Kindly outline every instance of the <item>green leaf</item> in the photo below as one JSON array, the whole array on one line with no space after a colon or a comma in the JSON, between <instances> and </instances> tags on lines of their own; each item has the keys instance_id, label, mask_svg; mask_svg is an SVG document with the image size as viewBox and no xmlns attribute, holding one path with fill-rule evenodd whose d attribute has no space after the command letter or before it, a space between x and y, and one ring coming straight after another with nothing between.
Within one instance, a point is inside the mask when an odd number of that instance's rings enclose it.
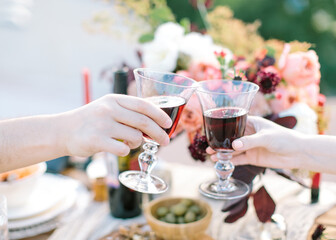
<instances>
[{"instance_id":1,"label":"green leaf","mask_svg":"<svg viewBox=\"0 0 336 240\"><path fill-rule=\"evenodd\" d=\"M141 43L144 43L152 41L154 38L154 34L152 33L145 33L147 34L143 34L142 37L141 35L138 41Z\"/></svg>"},{"instance_id":2,"label":"green leaf","mask_svg":"<svg viewBox=\"0 0 336 240\"><path fill-rule=\"evenodd\" d=\"M185 33L189 33L191 29L191 23L189 19L187 18L182 18L180 22L180 25L185 29Z\"/></svg>"},{"instance_id":3,"label":"green leaf","mask_svg":"<svg viewBox=\"0 0 336 240\"><path fill-rule=\"evenodd\" d=\"M267 56L274 57L276 52L275 49L269 46L266 46L267 52Z\"/></svg>"},{"instance_id":4,"label":"green leaf","mask_svg":"<svg viewBox=\"0 0 336 240\"><path fill-rule=\"evenodd\" d=\"M274 94L275 93L270 93L272 94L266 94L264 95L266 100L272 100L276 98Z\"/></svg>"},{"instance_id":5,"label":"green leaf","mask_svg":"<svg viewBox=\"0 0 336 240\"><path fill-rule=\"evenodd\" d=\"M283 77L280 82L286 87L287 85L288 87L288 84Z\"/></svg>"},{"instance_id":6,"label":"green leaf","mask_svg":"<svg viewBox=\"0 0 336 240\"><path fill-rule=\"evenodd\" d=\"M166 7L159 7L161 8L156 8L151 11L149 15L150 21L152 26L156 27L163 23L171 21L175 21L175 18L170 8Z\"/></svg>"},{"instance_id":7,"label":"green leaf","mask_svg":"<svg viewBox=\"0 0 336 240\"><path fill-rule=\"evenodd\" d=\"M235 63L233 59L229 62L228 66L229 68L233 68L234 67L234 63Z\"/></svg>"}]
</instances>

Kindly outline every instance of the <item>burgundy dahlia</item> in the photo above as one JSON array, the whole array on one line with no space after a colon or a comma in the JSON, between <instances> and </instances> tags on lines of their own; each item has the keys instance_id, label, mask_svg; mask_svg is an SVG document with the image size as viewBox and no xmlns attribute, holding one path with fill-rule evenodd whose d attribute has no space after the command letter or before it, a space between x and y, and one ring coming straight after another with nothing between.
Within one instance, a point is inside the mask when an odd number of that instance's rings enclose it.
<instances>
[{"instance_id":1,"label":"burgundy dahlia","mask_svg":"<svg viewBox=\"0 0 336 240\"><path fill-rule=\"evenodd\" d=\"M323 233L326 228L321 224L319 224L312 235L312 240L320 240L323 235Z\"/></svg>"},{"instance_id":2,"label":"burgundy dahlia","mask_svg":"<svg viewBox=\"0 0 336 240\"><path fill-rule=\"evenodd\" d=\"M263 68L274 65L275 63L275 58L270 56L266 55L263 59L258 62L258 66L261 67L265 67Z\"/></svg>"},{"instance_id":3,"label":"burgundy dahlia","mask_svg":"<svg viewBox=\"0 0 336 240\"><path fill-rule=\"evenodd\" d=\"M267 94L274 92L276 90L276 86L280 83L280 78L278 74L270 72L260 71L257 74L255 81L256 84L258 84L262 93Z\"/></svg>"},{"instance_id":4,"label":"burgundy dahlia","mask_svg":"<svg viewBox=\"0 0 336 240\"><path fill-rule=\"evenodd\" d=\"M198 134L197 133L192 143L190 144L188 148L190 152L192 157L196 160L201 160L199 161L205 162L206 158L206 149L209 145L208 144L205 136L201 136Z\"/></svg>"}]
</instances>

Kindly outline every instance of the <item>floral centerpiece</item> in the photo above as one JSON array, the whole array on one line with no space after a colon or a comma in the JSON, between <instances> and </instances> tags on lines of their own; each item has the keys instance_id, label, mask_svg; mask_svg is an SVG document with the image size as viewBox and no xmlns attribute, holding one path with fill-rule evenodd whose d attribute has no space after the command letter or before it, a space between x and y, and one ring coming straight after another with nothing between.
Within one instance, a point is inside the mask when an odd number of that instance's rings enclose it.
<instances>
[{"instance_id":1,"label":"floral centerpiece","mask_svg":"<svg viewBox=\"0 0 336 240\"><path fill-rule=\"evenodd\" d=\"M265 117L274 120L288 116L295 116L295 123L285 123L293 126L297 130L308 133L318 133L316 108L326 99L320 94L319 83L321 78L318 57L314 50L310 50L311 44L296 42L287 43L277 40L262 41L255 36L256 32L252 34L257 40L258 48L253 51L247 48L244 55L237 55L228 48L222 46L223 42L215 43L217 33L213 39L209 30L209 35L195 32L186 32L182 26L176 23L169 22L159 26L155 32L153 40L142 45L142 61L144 66L164 71L173 71L199 81L210 79L236 79L254 82L260 86L260 90L251 109L250 114ZM202 131L202 112L196 96L194 96L187 105L180 121L180 130L185 130L190 136L192 141L193 137ZM250 38L246 29L242 37L236 36L237 40L245 37ZM251 26L242 25L238 27L250 29ZM226 12L230 10L224 7L218 7ZM194 157L201 160L205 158L196 156ZM229 17L226 21L233 21Z\"/></svg>"}]
</instances>

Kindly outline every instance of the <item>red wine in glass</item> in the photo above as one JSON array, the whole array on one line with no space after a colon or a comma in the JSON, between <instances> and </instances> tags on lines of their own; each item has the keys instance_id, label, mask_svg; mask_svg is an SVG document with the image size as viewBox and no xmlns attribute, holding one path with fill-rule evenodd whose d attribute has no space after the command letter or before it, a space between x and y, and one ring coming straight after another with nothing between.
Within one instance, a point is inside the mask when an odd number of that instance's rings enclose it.
<instances>
[{"instance_id":1,"label":"red wine in glass","mask_svg":"<svg viewBox=\"0 0 336 240\"><path fill-rule=\"evenodd\" d=\"M173 123L171 127L167 129L164 129L170 138L172 134L173 134L175 130L182 112L186 104L186 100L184 98L177 96L156 96L147 98L145 98L157 106L161 108L171 119ZM145 134L144 134L144 138L152 139Z\"/></svg>"},{"instance_id":2,"label":"red wine in glass","mask_svg":"<svg viewBox=\"0 0 336 240\"><path fill-rule=\"evenodd\" d=\"M205 131L207 140L211 148L218 151L233 151L232 144L234 140L243 136L245 129L247 117L247 110L241 108L231 107L225 107L221 108L210 109L204 112L203 116L204 118Z\"/></svg>"}]
</instances>

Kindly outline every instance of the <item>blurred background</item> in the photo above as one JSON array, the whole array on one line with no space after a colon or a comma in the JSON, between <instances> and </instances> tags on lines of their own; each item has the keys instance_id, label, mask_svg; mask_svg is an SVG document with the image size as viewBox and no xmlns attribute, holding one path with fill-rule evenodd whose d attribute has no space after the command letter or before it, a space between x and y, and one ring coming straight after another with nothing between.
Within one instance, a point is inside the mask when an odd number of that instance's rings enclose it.
<instances>
[{"instance_id":1,"label":"blurred background","mask_svg":"<svg viewBox=\"0 0 336 240\"><path fill-rule=\"evenodd\" d=\"M119 66L124 62L136 68L140 63L136 54L137 46L137 35L125 37L127 30L129 26L118 13L113 11L113 1L85 0L1 0L0 9L0 118L4 118L44 113L55 113L75 108L83 104L83 79L82 72L83 68L88 68L90 73L92 99L98 98L106 93L110 92L110 82L100 78L101 71L106 68ZM234 16L246 22L260 20L261 24L259 31L265 39L276 38L286 41L296 40L309 42L314 44L314 49L319 56L321 65L321 92L327 95L332 103L332 96L336 94L336 85L334 79L336 75L336 0L254 0L252 5L250 0L205 0L209 11L220 4L229 6L234 12ZM177 20L187 17L198 24L199 29L203 28L199 12L192 7L196 0L171 0L167 1L176 16ZM109 34L93 32L87 24L96 12L103 12L107 10L105 18L112 15L113 19L107 20L116 27Z\"/></svg>"},{"instance_id":2,"label":"blurred background","mask_svg":"<svg viewBox=\"0 0 336 240\"><path fill-rule=\"evenodd\" d=\"M230 7L233 11L235 17L248 23L257 20L261 20L261 25L258 32L266 39L276 38L287 42L295 40L308 42L314 44L314 49L318 54L321 65L321 92L329 96L336 95L336 83L335 79L336 75L336 0L279 0L275 1L267 0L207 0L206 3L209 11L218 5L225 5ZM169 0L168 4L176 15L178 20L187 16L197 22L200 28L204 28L200 15L189 3L197 1L179 0Z\"/></svg>"},{"instance_id":3,"label":"blurred background","mask_svg":"<svg viewBox=\"0 0 336 240\"><path fill-rule=\"evenodd\" d=\"M34 114L55 113L72 109L83 105L84 101L82 68L89 68L91 87L91 98L95 99L110 91L110 82L100 79L100 72L107 67L120 65L123 60L134 66L138 64L135 50L135 46L132 42L102 34L98 35L89 34L83 24L91 17L94 12L101 11L110 5L100 1L88 0L0 0L0 119Z\"/></svg>"}]
</instances>

